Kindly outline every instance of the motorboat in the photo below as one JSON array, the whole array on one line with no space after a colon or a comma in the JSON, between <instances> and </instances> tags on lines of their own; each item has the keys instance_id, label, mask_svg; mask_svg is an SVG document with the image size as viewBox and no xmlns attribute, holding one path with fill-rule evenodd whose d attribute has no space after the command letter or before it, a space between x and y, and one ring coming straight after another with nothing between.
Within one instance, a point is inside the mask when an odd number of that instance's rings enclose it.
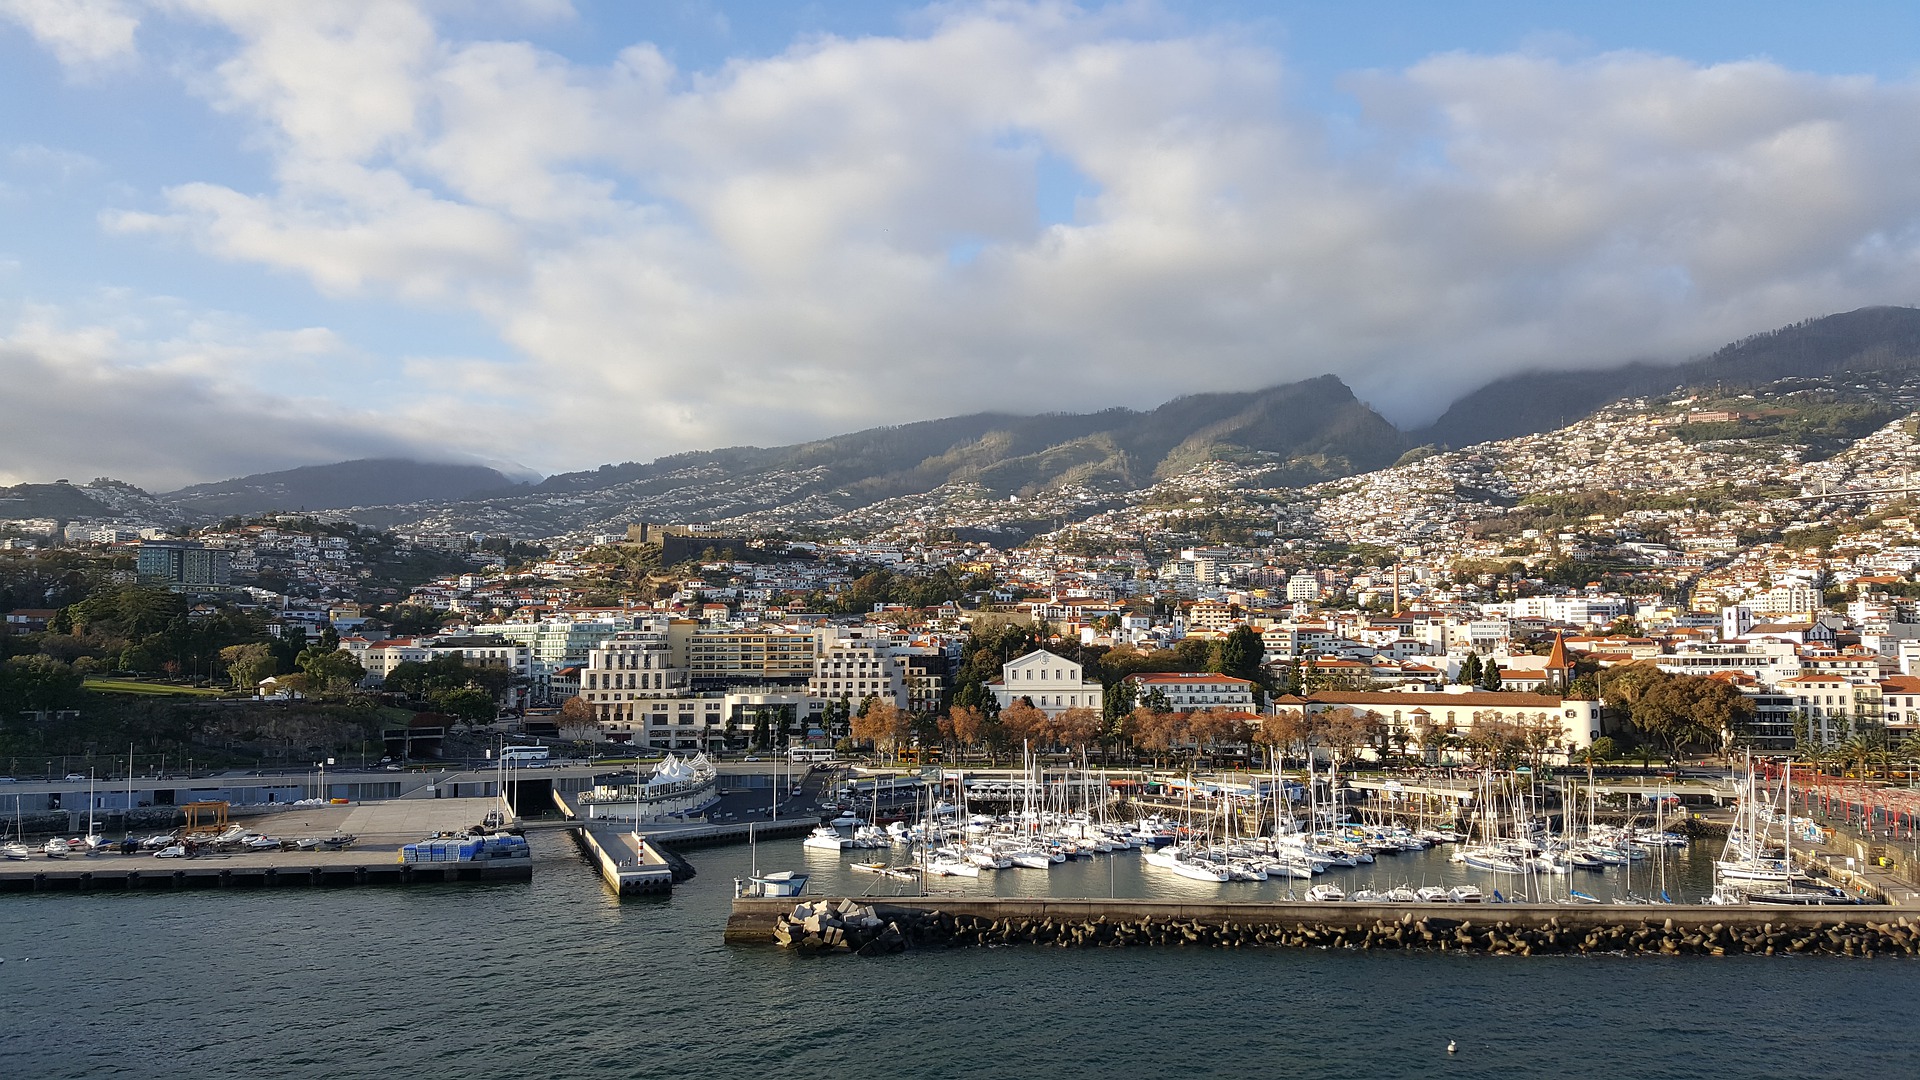
<instances>
[{"instance_id":1,"label":"motorboat","mask_svg":"<svg viewBox=\"0 0 1920 1080\"><path fill-rule=\"evenodd\" d=\"M66 839L57 837L47 840L41 849L48 858L66 858L72 853L72 844Z\"/></svg>"},{"instance_id":2,"label":"motorboat","mask_svg":"<svg viewBox=\"0 0 1920 1080\"><path fill-rule=\"evenodd\" d=\"M969 845L965 850L965 856L968 861L980 869L1008 869L1013 867L1013 861L1002 853L991 848L980 845Z\"/></svg>"},{"instance_id":3,"label":"motorboat","mask_svg":"<svg viewBox=\"0 0 1920 1080\"><path fill-rule=\"evenodd\" d=\"M803 848L811 850L823 850L837 852L845 850L852 842L849 838L843 835L831 826L823 825L815 828L802 842Z\"/></svg>"},{"instance_id":4,"label":"motorboat","mask_svg":"<svg viewBox=\"0 0 1920 1080\"><path fill-rule=\"evenodd\" d=\"M1477 886L1469 885L1460 885L1446 890L1448 902L1457 903L1479 903L1485 900L1484 894Z\"/></svg>"},{"instance_id":5,"label":"motorboat","mask_svg":"<svg viewBox=\"0 0 1920 1080\"><path fill-rule=\"evenodd\" d=\"M1419 902L1421 898L1418 893L1408 885L1401 885L1390 889L1386 895L1387 901L1395 903L1412 903Z\"/></svg>"},{"instance_id":6,"label":"motorboat","mask_svg":"<svg viewBox=\"0 0 1920 1080\"><path fill-rule=\"evenodd\" d=\"M933 853L927 861L926 870L930 875L959 877L978 878L981 874L982 867L971 861L962 853L949 848L943 848Z\"/></svg>"},{"instance_id":7,"label":"motorboat","mask_svg":"<svg viewBox=\"0 0 1920 1080\"><path fill-rule=\"evenodd\" d=\"M17 841L8 841L0 845L0 858L18 861L28 859L32 851L25 845Z\"/></svg>"},{"instance_id":8,"label":"motorboat","mask_svg":"<svg viewBox=\"0 0 1920 1080\"><path fill-rule=\"evenodd\" d=\"M1031 869L1050 870L1056 861L1053 855L1043 850L1031 848L998 849L997 854L1005 857L1013 867Z\"/></svg>"},{"instance_id":9,"label":"motorboat","mask_svg":"<svg viewBox=\"0 0 1920 1080\"><path fill-rule=\"evenodd\" d=\"M1166 870L1180 876L1196 880L1223 882L1231 881L1231 876L1226 867L1190 858L1190 853L1176 845L1144 852L1142 856L1147 865Z\"/></svg>"},{"instance_id":10,"label":"motorboat","mask_svg":"<svg viewBox=\"0 0 1920 1080\"><path fill-rule=\"evenodd\" d=\"M1416 894L1417 901L1426 903L1451 902L1452 897L1449 889L1439 886L1427 886L1417 890Z\"/></svg>"},{"instance_id":11,"label":"motorboat","mask_svg":"<svg viewBox=\"0 0 1920 1080\"><path fill-rule=\"evenodd\" d=\"M1331 883L1324 883L1312 887L1305 894L1306 900L1314 902L1338 902L1347 898L1345 892L1336 885Z\"/></svg>"},{"instance_id":12,"label":"motorboat","mask_svg":"<svg viewBox=\"0 0 1920 1080\"><path fill-rule=\"evenodd\" d=\"M1496 849L1482 847L1457 850L1452 857L1472 868L1496 873L1519 874L1523 872L1523 867L1517 858Z\"/></svg>"}]
</instances>

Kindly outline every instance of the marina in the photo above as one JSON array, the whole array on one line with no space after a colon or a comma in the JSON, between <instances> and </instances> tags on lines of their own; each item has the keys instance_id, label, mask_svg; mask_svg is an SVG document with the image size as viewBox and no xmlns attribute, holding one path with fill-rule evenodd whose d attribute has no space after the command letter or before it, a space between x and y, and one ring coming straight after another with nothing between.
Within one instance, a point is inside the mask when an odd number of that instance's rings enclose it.
<instances>
[{"instance_id":1,"label":"marina","mask_svg":"<svg viewBox=\"0 0 1920 1080\"><path fill-rule=\"evenodd\" d=\"M1538 1074L1601 1058L1638 1062L1641 1076L1784 1075L1779 1063L1823 1058L1882 1075L1906 1075L1910 1044L1883 1036L1899 1024L1912 972L1907 964L1817 956L1648 959L1625 964L1583 956L1479 957L1410 949L1246 948L938 948L888 960L884 975L775 947L726 945L720 935L734 904L732 879L751 875L752 848L733 845L703 850L699 874L667 894L617 898L562 834L530 830L536 872L530 883L422 889L192 891L10 896L0 930L0 1003L14 1021L7 1061L27 1076L138 1069L162 1052L171 1070L215 1080L254 1076L278 1061L283 1076L353 1071L346 1056L315 1051L310 1021L316 994L330 1002L329 1040L382 1046L382 1067L457 1078L603 1069L625 1076L848 1075L846 1045L795 1024L739 1024L716 1030L712 1004L779 1015L842 996L879 977L894 1001L942 1001L941 1008L887 1011L892 1037L913 1048L916 1075L968 1079L1006 1074L1007 1063L977 1054L979 1032L992 1028L999 1057L1047 1058L1049 1074L1078 1080L1138 1069L1196 1076L1189 1047L1227 1042L1305 1075L1362 1075L1389 1080L1435 1075L1449 1038L1462 1048L1446 1075L1480 1078ZM593 972L598 987L648 1001L645 1023L581 1024L577 995L531 995L515 1003L513 1024L472 1024L473 1001L505 985L534 985L558 971ZM806 864L814 897L860 896L865 884L823 862ZM162 1033L144 1040L75 1040L61 1032L61 1018L82 1015L103 1031ZM797 839L758 844L759 870L802 869ZM145 993L172 972L193 970L195 994ZM1245 1021L1250 994L1277 1001L1272 1024ZM1138 1039L1143 1003L1165 1039ZM1078 859L1079 872L1105 885L1105 867ZM1085 1039L1071 1054L1059 1052L1063 1028ZM146 929L137 949L127 945L130 922ZM1669 1032L1677 1022L1694 1034L1677 1044ZM396 1039L396 1016L414 1034Z\"/></svg>"}]
</instances>

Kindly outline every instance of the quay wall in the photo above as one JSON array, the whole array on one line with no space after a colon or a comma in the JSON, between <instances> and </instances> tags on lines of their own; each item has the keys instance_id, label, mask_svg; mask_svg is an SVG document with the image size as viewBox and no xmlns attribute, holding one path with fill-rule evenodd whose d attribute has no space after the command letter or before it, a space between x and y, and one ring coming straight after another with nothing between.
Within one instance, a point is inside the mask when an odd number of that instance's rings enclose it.
<instances>
[{"instance_id":1,"label":"quay wall","mask_svg":"<svg viewBox=\"0 0 1920 1080\"><path fill-rule=\"evenodd\" d=\"M926 897L867 903L857 899L736 899L724 934L729 945L779 944L819 951L856 951L883 932L912 948L1023 944L1052 947L1312 947L1457 951L1499 954L1610 953L1681 955L1812 953L1871 956L1920 954L1920 922L1886 907L1794 908L1757 906L1428 904L1420 905L1283 902L1183 902L1095 899ZM797 904L806 904L803 920L793 919Z\"/></svg>"},{"instance_id":2,"label":"quay wall","mask_svg":"<svg viewBox=\"0 0 1920 1080\"><path fill-rule=\"evenodd\" d=\"M56 866L37 862L32 869L0 869L0 892L78 892L291 887L341 887L532 881L530 859L486 863L401 864L392 862L301 864L218 866L190 863L146 863L139 866Z\"/></svg>"}]
</instances>

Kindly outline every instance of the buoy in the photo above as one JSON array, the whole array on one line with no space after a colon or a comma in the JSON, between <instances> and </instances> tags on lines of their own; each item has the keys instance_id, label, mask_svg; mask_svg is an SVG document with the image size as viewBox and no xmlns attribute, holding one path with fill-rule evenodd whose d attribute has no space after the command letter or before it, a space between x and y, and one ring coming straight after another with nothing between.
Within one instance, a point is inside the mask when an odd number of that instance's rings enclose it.
<instances>
[{"instance_id":1,"label":"buoy","mask_svg":"<svg viewBox=\"0 0 1920 1080\"><path fill-rule=\"evenodd\" d=\"M1447 1048L1447 1053L1451 1054L1455 1054L1457 1050L1457 1045L1455 1041L1450 1039Z\"/></svg>"}]
</instances>

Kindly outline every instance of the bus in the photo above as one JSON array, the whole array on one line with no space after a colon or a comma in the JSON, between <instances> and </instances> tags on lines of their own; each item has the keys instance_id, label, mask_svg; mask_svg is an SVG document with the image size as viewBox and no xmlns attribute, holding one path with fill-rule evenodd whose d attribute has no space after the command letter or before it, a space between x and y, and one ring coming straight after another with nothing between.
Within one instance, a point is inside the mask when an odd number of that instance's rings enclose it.
<instances>
[{"instance_id":1,"label":"bus","mask_svg":"<svg viewBox=\"0 0 1920 1080\"><path fill-rule=\"evenodd\" d=\"M510 766L533 768L544 767L548 762L550 754L549 748L542 746L507 746L502 751L501 760Z\"/></svg>"},{"instance_id":2,"label":"bus","mask_svg":"<svg viewBox=\"0 0 1920 1080\"><path fill-rule=\"evenodd\" d=\"M835 751L830 748L812 748L795 746L789 748L789 760L794 763L811 762L827 762L835 759Z\"/></svg>"}]
</instances>

